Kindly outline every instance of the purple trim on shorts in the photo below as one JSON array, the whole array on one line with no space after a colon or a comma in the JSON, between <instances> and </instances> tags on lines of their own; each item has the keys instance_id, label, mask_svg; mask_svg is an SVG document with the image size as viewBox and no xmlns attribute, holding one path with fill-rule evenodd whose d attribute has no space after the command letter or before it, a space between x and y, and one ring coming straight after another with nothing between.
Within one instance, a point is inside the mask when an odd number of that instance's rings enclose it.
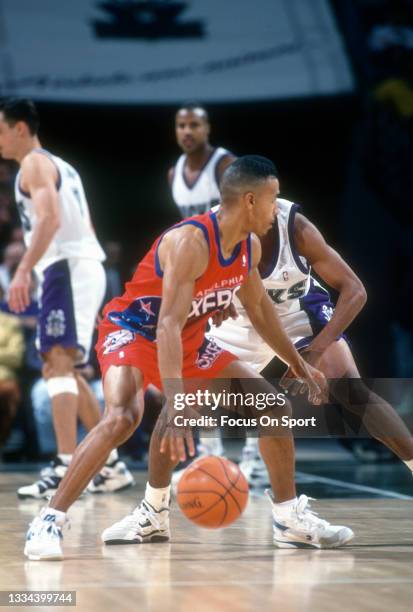
<instances>
[{"instance_id":1,"label":"purple trim on shorts","mask_svg":"<svg viewBox=\"0 0 413 612\"><path fill-rule=\"evenodd\" d=\"M48 267L43 274L44 278L41 289L41 300L38 324L39 352L45 353L55 346L61 346L67 348L76 348L86 353L85 347L79 344L77 334L70 271L68 261L64 259L56 262Z\"/></svg>"},{"instance_id":2,"label":"purple trim on shorts","mask_svg":"<svg viewBox=\"0 0 413 612\"><path fill-rule=\"evenodd\" d=\"M335 306L331 301L329 293L326 289L321 286L316 286L312 277L310 279L310 287L308 292L304 297L300 298L300 307L308 316L311 328L313 332L313 336L317 336L329 321L334 311ZM335 339L346 338L343 334Z\"/></svg>"},{"instance_id":3,"label":"purple trim on shorts","mask_svg":"<svg viewBox=\"0 0 413 612\"><path fill-rule=\"evenodd\" d=\"M294 222L296 213L301 211L301 207L297 204L293 204L290 211L288 222L288 233L291 250L294 260L297 266L304 274L308 274L310 270L310 266L304 264L301 259L297 251L295 246L294 233Z\"/></svg>"}]
</instances>

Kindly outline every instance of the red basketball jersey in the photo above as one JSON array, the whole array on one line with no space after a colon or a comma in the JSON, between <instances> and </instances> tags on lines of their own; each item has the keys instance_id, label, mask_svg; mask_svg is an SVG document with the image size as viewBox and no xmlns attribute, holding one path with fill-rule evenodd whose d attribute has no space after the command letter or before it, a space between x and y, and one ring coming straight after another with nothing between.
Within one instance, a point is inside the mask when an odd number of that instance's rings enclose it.
<instances>
[{"instance_id":1,"label":"red basketball jersey","mask_svg":"<svg viewBox=\"0 0 413 612\"><path fill-rule=\"evenodd\" d=\"M192 217L171 227L158 238L138 265L133 277L126 285L124 294L108 303L104 310L104 317L118 326L139 334L151 342L155 342L157 325L162 297L162 281L163 273L159 264L158 249L163 237L170 230L188 224L198 227L202 230L209 247L209 261L207 269L201 277L195 281L192 305L187 321L182 331L182 337L184 352L196 350L203 344L208 318L217 310L226 308L231 303L234 293L246 279L251 266L251 236L237 244L231 256L226 259L222 255L216 214L211 211L207 213Z\"/></svg>"}]
</instances>

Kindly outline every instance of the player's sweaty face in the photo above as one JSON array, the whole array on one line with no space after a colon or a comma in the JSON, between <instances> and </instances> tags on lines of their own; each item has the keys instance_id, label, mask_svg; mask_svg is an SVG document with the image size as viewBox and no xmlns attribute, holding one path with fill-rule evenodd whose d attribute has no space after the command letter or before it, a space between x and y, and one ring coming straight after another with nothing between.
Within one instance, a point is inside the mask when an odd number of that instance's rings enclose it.
<instances>
[{"instance_id":1,"label":"player's sweaty face","mask_svg":"<svg viewBox=\"0 0 413 612\"><path fill-rule=\"evenodd\" d=\"M277 198L279 191L279 181L275 178L270 178L256 188L254 192L254 227L253 231L259 236L265 235L269 230L273 224L278 213Z\"/></svg>"},{"instance_id":2,"label":"player's sweaty face","mask_svg":"<svg viewBox=\"0 0 413 612\"><path fill-rule=\"evenodd\" d=\"M187 111L183 110L177 113L175 126L176 130L176 136L177 142L181 149L186 153L191 153L207 143L209 135L209 124L201 111Z\"/></svg>"},{"instance_id":3,"label":"player's sweaty face","mask_svg":"<svg viewBox=\"0 0 413 612\"><path fill-rule=\"evenodd\" d=\"M0 155L5 159L12 159L14 151L14 144L16 136L15 131L15 127L10 126L5 119L3 112L0 111Z\"/></svg>"}]
</instances>

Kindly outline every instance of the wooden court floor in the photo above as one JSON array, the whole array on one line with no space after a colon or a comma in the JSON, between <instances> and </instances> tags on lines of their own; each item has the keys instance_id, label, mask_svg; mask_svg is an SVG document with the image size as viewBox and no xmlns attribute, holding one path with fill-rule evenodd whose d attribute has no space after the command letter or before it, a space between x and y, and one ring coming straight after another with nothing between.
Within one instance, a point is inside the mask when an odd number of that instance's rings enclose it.
<instances>
[{"instance_id":1,"label":"wooden court floor","mask_svg":"<svg viewBox=\"0 0 413 612\"><path fill-rule=\"evenodd\" d=\"M22 553L27 525L42 504L38 502L16 500L15 487L32 482L33 473L4 473L0 474L1 506L0 561L0 590L76 590L77 596L76 611L183 611L188 612L278 610L285 612L306 611L329 612L347 610L376 612L386 610L393 612L413 610L413 500L397 499L330 499L313 502L313 508L332 522L350 525L357 535L352 543L343 549L316 551L274 549L271 540L271 522L268 502L261 496L251 497L245 514L231 527L224 530L210 531L195 527L183 518L175 504L172 515L173 543L104 547L100 542L100 531L126 514L141 496L145 477L141 472L136 475L138 486L118 494L83 497L70 510L71 530L65 532L65 560L61 562L36 562L25 560ZM43 610L63 610L56 607L36 607Z\"/></svg>"}]
</instances>

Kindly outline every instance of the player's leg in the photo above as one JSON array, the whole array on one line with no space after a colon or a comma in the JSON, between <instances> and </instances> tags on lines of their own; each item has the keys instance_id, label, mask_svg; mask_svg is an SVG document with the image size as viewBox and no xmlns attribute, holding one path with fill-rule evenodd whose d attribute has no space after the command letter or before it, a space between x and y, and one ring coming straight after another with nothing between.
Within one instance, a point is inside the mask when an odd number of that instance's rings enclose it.
<instances>
[{"instance_id":1,"label":"player's leg","mask_svg":"<svg viewBox=\"0 0 413 612\"><path fill-rule=\"evenodd\" d=\"M79 390L75 372L76 348L64 348L56 344L48 353L44 354L43 376L46 382L51 405L54 430L56 436L57 454L71 457L77 445L77 423Z\"/></svg>"},{"instance_id":2,"label":"player's leg","mask_svg":"<svg viewBox=\"0 0 413 612\"><path fill-rule=\"evenodd\" d=\"M110 453L103 468L94 477L88 485L87 490L91 493L103 493L119 491L124 489L134 484L133 476L123 461L120 460L116 447ZM78 408L78 416L87 431L92 430L99 422L101 418L100 406L98 401L90 386L82 375L77 373L77 379L79 391Z\"/></svg>"},{"instance_id":3,"label":"player's leg","mask_svg":"<svg viewBox=\"0 0 413 612\"><path fill-rule=\"evenodd\" d=\"M331 344L324 353L320 362L319 367L330 380L335 381L330 385L332 397L345 408L362 419L363 423L370 435L384 444L396 454L413 472L413 437L398 414L389 403L374 392L369 390L361 378L350 349L346 341L342 339ZM346 379L341 381L336 379Z\"/></svg>"},{"instance_id":4,"label":"player's leg","mask_svg":"<svg viewBox=\"0 0 413 612\"><path fill-rule=\"evenodd\" d=\"M102 468L111 450L127 440L139 424L143 413L143 378L139 370L130 366L110 366L106 374L104 383L105 405L105 412L101 421L89 433L76 450L66 473L48 507L44 508L40 514L32 523L27 534L25 553L30 559L62 559L61 540L61 529L66 519L66 511L79 496L94 474Z\"/></svg>"},{"instance_id":5,"label":"player's leg","mask_svg":"<svg viewBox=\"0 0 413 612\"><path fill-rule=\"evenodd\" d=\"M283 435L265 435L260 440L260 448L267 466L277 502L270 495L274 519L274 542L280 547L334 547L343 545L353 537L352 530L342 526L333 526L313 514L308 508L308 498L302 496L297 500L294 475L295 466L293 437L283 431ZM169 521L169 513L170 479L174 464L168 455L160 454L160 443L162 427L159 419L155 430L152 435L149 462L149 476L144 499L134 512L105 530L102 535L102 540L108 544L119 544L161 541L166 541L170 538ZM255 379L253 387L256 393L274 392L274 388L244 363L227 358L229 354L217 347L214 357L209 375L213 372L216 377L227 379L233 378L244 379ZM278 417L290 414L289 404L276 408ZM188 371L186 375L200 378L208 373L204 370L197 372L195 368Z\"/></svg>"},{"instance_id":6,"label":"player's leg","mask_svg":"<svg viewBox=\"0 0 413 612\"><path fill-rule=\"evenodd\" d=\"M50 466L41 472L41 478L31 485L20 487L17 492L18 497L22 499L29 498L47 498L55 492L68 466L77 443L77 422L79 391L78 384L75 373L75 364L77 352L76 348L65 348L59 345L55 345L42 355L44 362L42 372L46 385L51 405L53 425L56 438L57 455Z\"/></svg>"}]
</instances>

